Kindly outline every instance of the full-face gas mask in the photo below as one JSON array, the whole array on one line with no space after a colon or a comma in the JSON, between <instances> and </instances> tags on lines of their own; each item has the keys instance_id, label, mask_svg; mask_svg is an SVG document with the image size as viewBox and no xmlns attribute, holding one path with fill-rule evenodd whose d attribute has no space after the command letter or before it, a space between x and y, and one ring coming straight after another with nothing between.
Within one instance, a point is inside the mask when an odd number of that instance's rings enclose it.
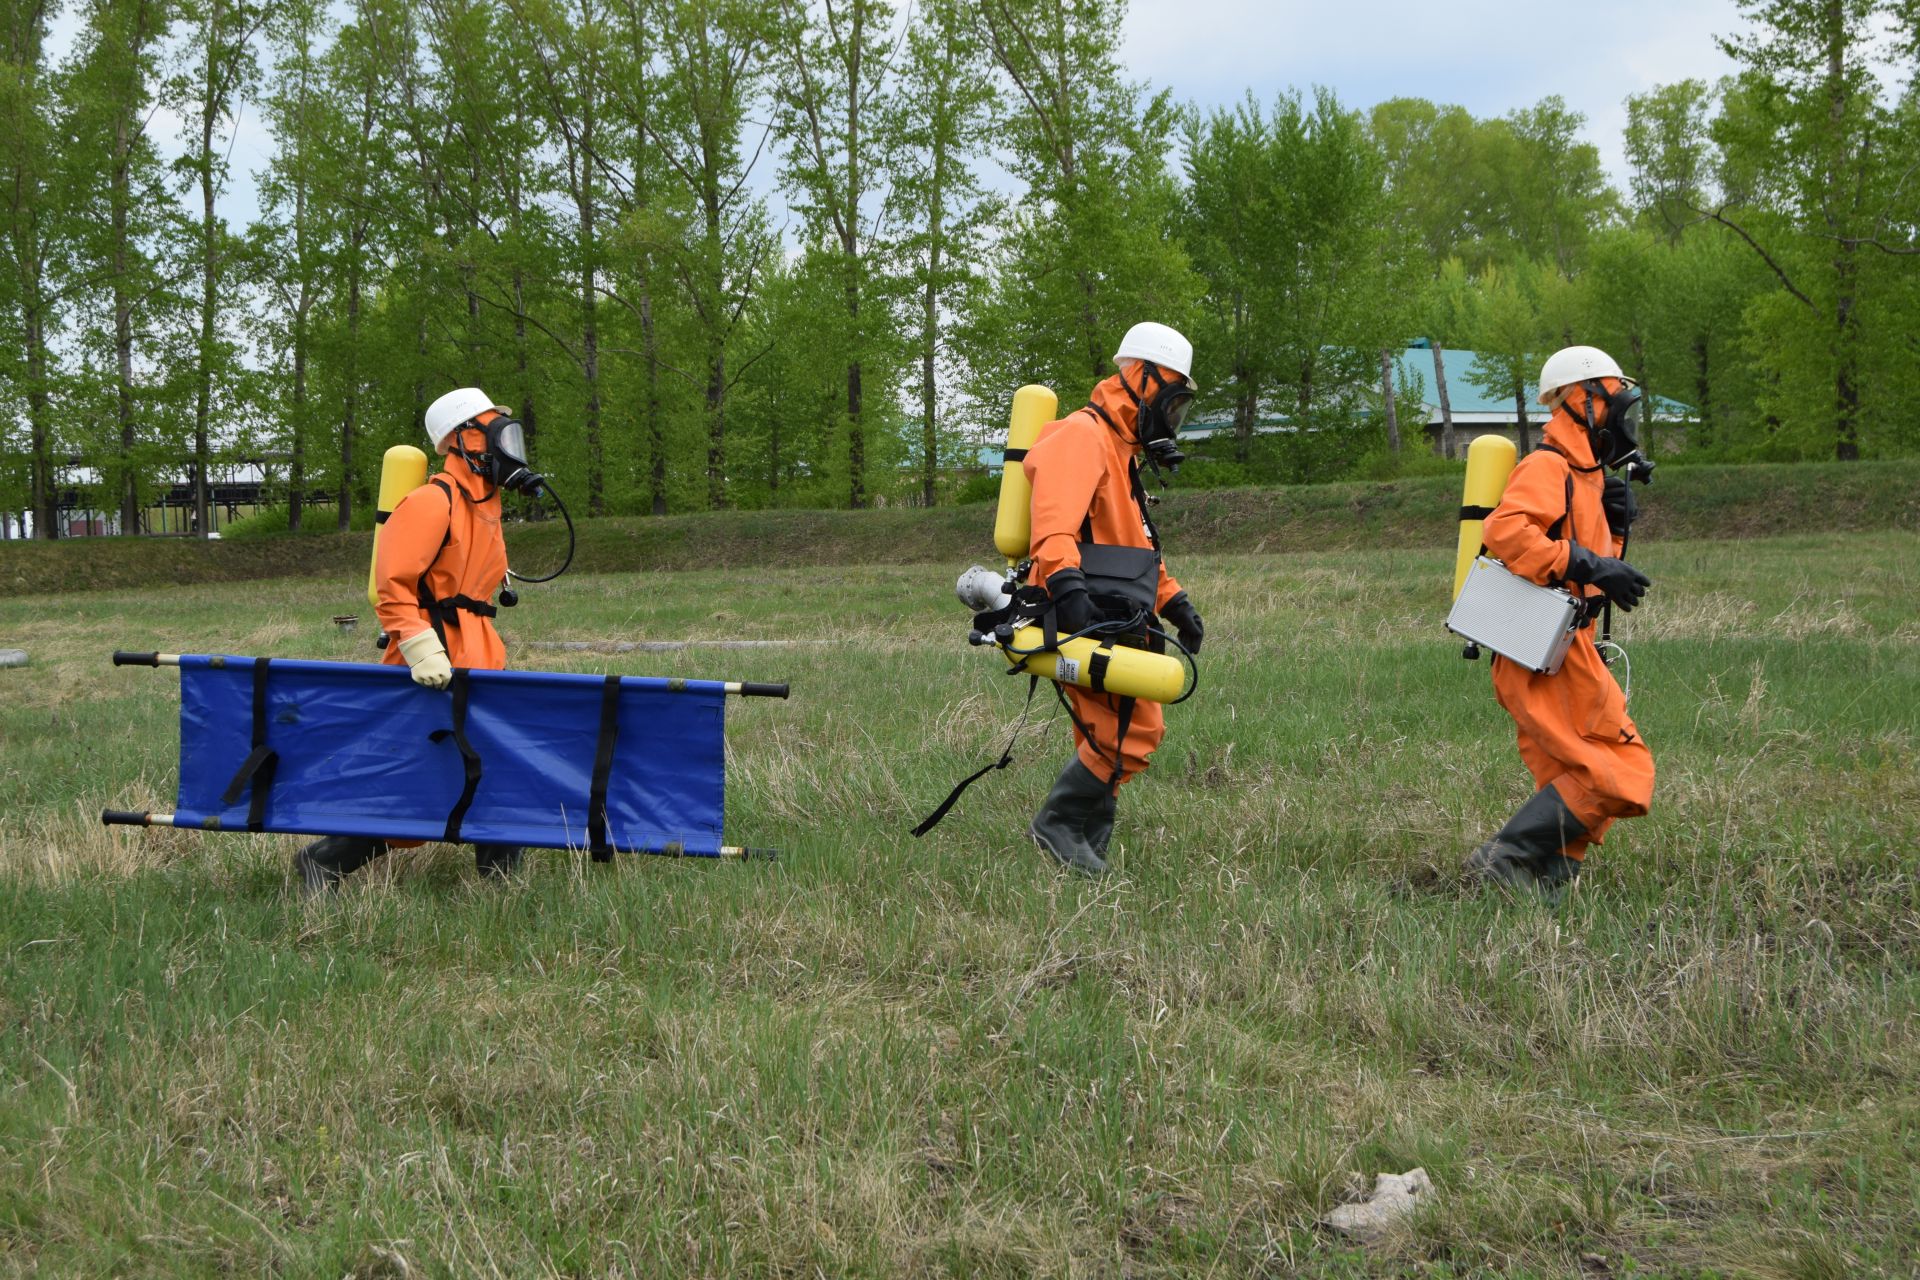
<instances>
[{"instance_id":1,"label":"full-face gas mask","mask_svg":"<svg viewBox=\"0 0 1920 1280\"><path fill-rule=\"evenodd\" d=\"M1138 392L1123 378L1122 383L1137 407L1136 437L1152 467L1176 473L1186 456L1178 447L1178 434L1194 402L1194 390L1185 380L1171 381L1163 376L1155 364L1142 360L1143 388ZM1151 394L1147 394L1146 382L1150 379L1154 386Z\"/></svg>"},{"instance_id":2,"label":"full-face gas mask","mask_svg":"<svg viewBox=\"0 0 1920 1280\"><path fill-rule=\"evenodd\" d=\"M1619 390L1609 393L1602 382L1596 379L1580 384L1587 393L1584 409L1585 425L1596 462L1604 468L1613 469L1629 463L1639 456L1638 429L1644 406L1644 395L1639 387L1623 382ZM1650 474L1652 466L1649 462L1645 468Z\"/></svg>"},{"instance_id":3,"label":"full-face gas mask","mask_svg":"<svg viewBox=\"0 0 1920 1280\"><path fill-rule=\"evenodd\" d=\"M524 429L519 421L504 414L497 414L485 424L474 421L465 424L455 435L455 449L474 473L500 489L530 495L537 493L544 487L544 479L528 466ZM468 429L479 429L486 435L485 451L477 456L465 447L464 433Z\"/></svg>"}]
</instances>

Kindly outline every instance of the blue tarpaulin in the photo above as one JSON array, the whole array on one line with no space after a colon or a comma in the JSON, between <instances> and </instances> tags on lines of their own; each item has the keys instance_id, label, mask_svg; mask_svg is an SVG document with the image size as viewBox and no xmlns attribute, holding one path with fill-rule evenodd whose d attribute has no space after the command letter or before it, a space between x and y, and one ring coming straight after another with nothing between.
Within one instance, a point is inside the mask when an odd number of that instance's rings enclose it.
<instances>
[{"instance_id":1,"label":"blue tarpaulin","mask_svg":"<svg viewBox=\"0 0 1920 1280\"><path fill-rule=\"evenodd\" d=\"M452 692L423 689L400 666L182 654L180 772L175 827L278 832L714 855L721 850L724 801L724 683L512 671L462 671ZM595 808L596 776L603 782L604 804Z\"/></svg>"}]
</instances>

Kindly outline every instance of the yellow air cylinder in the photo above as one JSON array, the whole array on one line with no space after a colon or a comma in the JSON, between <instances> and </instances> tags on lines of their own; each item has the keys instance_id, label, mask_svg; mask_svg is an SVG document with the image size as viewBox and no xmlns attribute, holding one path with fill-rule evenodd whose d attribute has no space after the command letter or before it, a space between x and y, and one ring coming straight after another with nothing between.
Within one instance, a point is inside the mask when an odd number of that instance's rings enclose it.
<instances>
[{"instance_id":1,"label":"yellow air cylinder","mask_svg":"<svg viewBox=\"0 0 1920 1280\"><path fill-rule=\"evenodd\" d=\"M1022 465L1026 452L1037 441L1041 428L1057 417L1057 394L1044 385L1031 384L1018 389L1013 397L994 533L996 549L1012 564L1027 556L1030 548L1031 488Z\"/></svg>"},{"instance_id":2,"label":"yellow air cylinder","mask_svg":"<svg viewBox=\"0 0 1920 1280\"><path fill-rule=\"evenodd\" d=\"M1027 656L1024 669L1042 677L1094 691L1164 703L1178 699L1186 689L1186 669L1176 657L1135 648L1101 645L1089 636L1065 641L1059 648ZM1045 641L1041 627L1028 625L1015 632L1013 647L1023 650L1037 648ZM1020 655L1002 649L1010 664L1020 663Z\"/></svg>"},{"instance_id":3,"label":"yellow air cylinder","mask_svg":"<svg viewBox=\"0 0 1920 1280\"><path fill-rule=\"evenodd\" d=\"M380 528L403 498L426 481L428 460L424 452L412 445L396 445L386 450L383 459L375 519L374 542L368 576L367 597L371 606L377 609L379 600L376 574Z\"/></svg>"},{"instance_id":4,"label":"yellow air cylinder","mask_svg":"<svg viewBox=\"0 0 1920 1280\"><path fill-rule=\"evenodd\" d=\"M1469 445L1459 529L1453 595L1457 597L1468 573L1482 546L1484 521L1500 501L1517 459L1517 446L1502 435L1486 434L1475 438Z\"/></svg>"}]
</instances>

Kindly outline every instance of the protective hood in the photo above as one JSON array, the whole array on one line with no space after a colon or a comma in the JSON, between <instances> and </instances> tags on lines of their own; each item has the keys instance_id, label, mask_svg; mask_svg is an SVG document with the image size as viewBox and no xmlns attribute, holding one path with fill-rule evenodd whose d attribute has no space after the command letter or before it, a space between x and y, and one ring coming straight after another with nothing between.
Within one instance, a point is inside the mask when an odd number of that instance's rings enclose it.
<instances>
[{"instance_id":1,"label":"protective hood","mask_svg":"<svg viewBox=\"0 0 1920 1280\"><path fill-rule=\"evenodd\" d=\"M1544 440L1563 453L1576 469L1584 471L1596 469L1598 464L1593 452L1583 415L1587 393L1583 388L1576 387L1550 417L1543 434Z\"/></svg>"},{"instance_id":2,"label":"protective hood","mask_svg":"<svg viewBox=\"0 0 1920 1280\"><path fill-rule=\"evenodd\" d=\"M528 466L524 429L517 419L493 410L457 431L450 443L449 455L463 457L470 470L480 475L492 486L529 494L538 492L544 480Z\"/></svg>"},{"instance_id":3,"label":"protective hood","mask_svg":"<svg viewBox=\"0 0 1920 1280\"><path fill-rule=\"evenodd\" d=\"M1120 373L1098 384L1090 401L1099 414L1133 451L1144 456L1157 473L1162 468L1175 472L1185 459L1178 447L1178 433L1194 401L1193 387L1181 376L1165 372L1150 362L1140 361L1129 372Z\"/></svg>"},{"instance_id":4,"label":"protective hood","mask_svg":"<svg viewBox=\"0 0 1920 1280\"><path fill-rule=\"evenodd\" d=\"M476 502L498 501L499 488L490 475L482 474L469 465L462 464L462 451L474 459L482 458L487 452L486 432L481 428L476 426L466 426L459 431L457 440L442 457L442 472L457 484L466 495Z\"/></svg>"},{"instance_id":5,"label":"protective hood","mask_svg":"<svg viewBox=\"0 0 1920 1280\"><path fill-rule=\"evenodd\" d=\"M1625 378L1604 378L1579 384L1570 388L1561 408L1555 415L1556 423L1564 416L1567 425L1581 442L1584 459L1578 466L1613 468L1620 466L1639 453L1638 426L1643 407L1643 398L1638 388ZM1565 451L1567 445L1555 441Z\"/></svg>"}]
</instances>

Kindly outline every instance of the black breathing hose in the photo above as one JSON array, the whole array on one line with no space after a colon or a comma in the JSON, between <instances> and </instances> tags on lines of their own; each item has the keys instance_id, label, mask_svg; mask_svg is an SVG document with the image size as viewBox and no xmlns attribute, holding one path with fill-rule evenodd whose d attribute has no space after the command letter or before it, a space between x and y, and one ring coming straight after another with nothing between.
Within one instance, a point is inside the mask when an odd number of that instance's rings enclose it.
<instances>
[{"instance_id":1,"label":"black breathing hose","mask_svg":"<svg viewBox=\"0 0 1920 1280\"><path fill-rule=\"evenodd\" d=\"M539 491L552 498L566 524L569 542L566 556L560 567L551 573L540 576L529 576L521 574L509 568L508 573L510 578L526 583L535 584L549 582L561 576L570 565L577 547L575 531L568 510L559 495L542 481Z\"/></svg>"}]
</instances>

